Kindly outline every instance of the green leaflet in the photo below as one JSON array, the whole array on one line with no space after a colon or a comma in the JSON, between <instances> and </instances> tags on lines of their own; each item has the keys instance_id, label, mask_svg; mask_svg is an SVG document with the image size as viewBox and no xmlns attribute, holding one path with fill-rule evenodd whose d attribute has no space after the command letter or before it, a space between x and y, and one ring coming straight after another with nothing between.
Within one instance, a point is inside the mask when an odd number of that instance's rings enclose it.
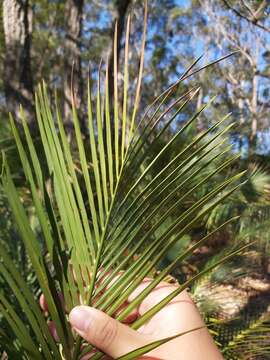
<instances>
[{"instance_id":1,"label":"green leaflet","mask_svg":"<svg viewBox=\"0 0 270 360\"><path fill-rule=\"evenodd\" d=\"M144 354L158 347L167 342L175 339L181 336L183 336L191 332L199 330L203 328L204 327L198 327L182 333L163 339L150 343L145 346L133 351L118 358L118 360L130 360L135 359Z\"/></svg>"}]
</instances>

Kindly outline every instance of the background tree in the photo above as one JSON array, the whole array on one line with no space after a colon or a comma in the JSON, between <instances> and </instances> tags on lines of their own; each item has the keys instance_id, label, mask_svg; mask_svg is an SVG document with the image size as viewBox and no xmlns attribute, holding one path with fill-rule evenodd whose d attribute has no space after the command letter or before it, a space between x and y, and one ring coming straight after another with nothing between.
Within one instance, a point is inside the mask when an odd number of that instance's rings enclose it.
<instances>
[{"instance_id":1,"label":"background tree","mask_svg":"<svg viewBox=\"0 0 270 360\"><path fill-rule=\"evenodd\" d=\"M20 0L3 0L3 10L2 14L3 18L3 23L5 46L4 72L3 75L6 99L8 110L14 112L18 117L19 111L19 104L22 104L30 117L32 119L33 97L33 82L31 68L31 41L33 25L33 21L32 10L28 0L18 1Z\"/></svg>"},{"instance_id":2,"label":"background tree","mask_svg":"<svg viewBox=\"0 0 270 360\"><path fill-rule=\"evenodd\" d=\"M194 0L185 8L176 7L172 17L179 19L184 29L184 24L189 23L193 25L184 30L184 43L188 42L190 38L195 39L189 43L188 49L183 49L186 58L204 52L208 58L218 57L222 54L238 50L239 54L225 62L214 71L201 78L202 88L208 87L210 80L212 84L211 89L218 95L217 102L217 113L225 112L231 112L237 126L232 135L237 148L241 150L244 156L269 152L269 144L267 140L269 123L267 115L269 107L269 95L270 81L268 72L269 60L268 56L270 41L268 32L235 13L232 9L225 6L223 1L201 0ZM254 12L261 6L261 2L246 1L242 2L230 2L234 8L244 12L249 8ZM264 5L261 15L261 21L266 28L269 23L269 6Z\"/></svg>"},{"instance_id":3,"label":"background tree","mask_svg":"<svg viewBox=\"0 0 270 360\"><path fill-rule=\"evenodd\" d=\"M65 6L66 32L65 38L64 61L64 71L65 76L64 83L64 95L65 99L64 108L64 117L66 122L70 121L72 109L72 102L71 87L72 85L78 109L81 109L83 105L83 84L82 65L81 58L82 36L82 22L84 0L67 0Z\"/></svg>"},{"instance_id":4,"label":"background tree","mask_svg":"<svg viewBox=\"0 0 270 360\"><path fill-rule=\"evenodd\" d=\"M117 25L117 40L116 47L117 59L121 58L120 57L120 52L122 48L122 43L121 43L123 36L125 27L127 11L129 6L132 2L132 0L117 0L113 2L115 3L115 8L113 12L113 22L111 32L111 47L109 51L108 64L109 62L109 91L112 99L114 92L114 74L113 76L114 70L114 33L115 25Z\"/></svg>"}]
</instances>

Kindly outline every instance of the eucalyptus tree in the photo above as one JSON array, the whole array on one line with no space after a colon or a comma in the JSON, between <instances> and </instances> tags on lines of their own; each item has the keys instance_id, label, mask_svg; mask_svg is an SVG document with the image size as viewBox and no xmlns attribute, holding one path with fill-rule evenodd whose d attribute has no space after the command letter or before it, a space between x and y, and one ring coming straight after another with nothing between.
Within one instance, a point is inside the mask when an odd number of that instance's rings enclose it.
<instances>
[{"instance_id":1,"label":"eucalyptus tree","mask_svg":"<svg viewBox=\"0 0 270 360\"><path fill-rule=\"evenodd\" d=\"M65 6L65 19L66 31L64 49L64 94L65 100L64 107L65 121L69 122L72 115L72 93L72 87L76 95L77 106L82 109L83 101L83 81L81 57L82 38L83 22L84 0L67 0Z\"/></svg>"},{"instance_id":2,"label":"eucalyptus tree","mask_svg":"<svg viewBox=\"0 0 270 360\"><path fill-rule=\"evenodd\" d=\"M188 37L192 35L194 41L190 43L191 50L186 50L186 57L190 56L190 52L196 53L203 52L208 56L219 55L225 52L235 50L240 52L228 62L219 67L209 78L205 77L201 78L202 88L207 86L209 79L218 90L219 88L217 113L232 111L232 115L237 121L238 126L232 134L233 140L244 156L261 153L269 152L269 144L267 140L269 123L267 115L269 108L269 91L270 85L269 70L269 53L270 41L269 32L255 24L260 24L267 28L270 22L269 15L269 5L265 2L247 1L241 2L228 1L194 0L186 7L176 7L174 17L180 17L181 24L192 24L192 26L183 28ZM258 22L251 21L253 16L258 16ZM237 12L246 16L240 16Z\"/></svg>"},{"instance_id":3,"label":"eucalyptus tree","mask_svg":"<svg viewBox=\"0 0 270 360\"><path fill-rule=\"evenodd\" d=\"M19 103L23 104L24 107L29 119L31 119L33 115L33 78L31 68L31 42L33 26L33 15L30 3L28 0L21 1L13 0L4 0L2 4L3 9L2 12L5 47L5 55L3 71L3 75L5 91L5 95L7 103L8 111L14 111L18 116L19 112Z\"/></svg>"}]
</instances>

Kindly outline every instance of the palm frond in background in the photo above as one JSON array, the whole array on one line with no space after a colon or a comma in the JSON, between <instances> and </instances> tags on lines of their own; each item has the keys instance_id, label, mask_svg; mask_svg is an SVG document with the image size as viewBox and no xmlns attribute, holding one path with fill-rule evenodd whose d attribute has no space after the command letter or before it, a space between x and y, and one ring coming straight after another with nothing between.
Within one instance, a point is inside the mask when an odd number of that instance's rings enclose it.
<instances>
[{"instance_id":1,"label":"palm frond in background","mask_svg":"<svg viewBox=\"0 0 270 360\"><path fill-rule=\"evenodd\" d=\"M266 360L270 358L270 352L268 339L270 334L270 323L269 308L268 311L264 313L258 318L256 320L250 321L249 326L238 332L233 338L223 349L223 354L226 359L262 359Z\"/></svg>"}]
</instances>

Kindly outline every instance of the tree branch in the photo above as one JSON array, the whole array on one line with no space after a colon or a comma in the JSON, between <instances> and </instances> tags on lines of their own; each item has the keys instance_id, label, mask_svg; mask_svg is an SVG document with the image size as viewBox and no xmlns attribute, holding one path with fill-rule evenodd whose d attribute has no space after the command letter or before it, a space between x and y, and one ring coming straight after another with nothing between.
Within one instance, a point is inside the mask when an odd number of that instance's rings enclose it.
<instances>
[{"instance_id":1,"label":"tree branch","mask_svg":"<svg viewBox=\"0 0 270 360\"><path fill-rule=\"evenodd\" d=\"M232 6L231 6L227 0L222 0L222 1L227 8L228 9L232 11L235 15L241 18L263 30L269 33L270 33L270 28L265 27L265 26L258 22L258 21L257 17L253 14L252 18L248 17L244 15L239 11ZM260 6L258 10L257 10L255 14L256 14L262 10L262 6Z\"/></svg>"}]
</instances>

